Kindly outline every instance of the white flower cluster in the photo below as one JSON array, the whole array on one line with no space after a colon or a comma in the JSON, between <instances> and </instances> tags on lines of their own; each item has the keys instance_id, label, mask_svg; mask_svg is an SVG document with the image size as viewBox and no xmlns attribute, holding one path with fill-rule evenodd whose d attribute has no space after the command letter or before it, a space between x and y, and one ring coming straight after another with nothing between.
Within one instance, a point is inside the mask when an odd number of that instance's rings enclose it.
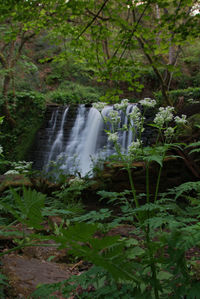
<instances>
[{"instance_id":1,"label":"white flower cluster","mask_svg":"<svg viewBox=\"0 0 200 299\"><path fill-rule=\"evenodd\" d=\"M19 174L19 172L13 169L14 170L10 170L3 174L6 175L15 175Z\"/></svg>"},{"instance_id":2,"label":"white flower cluster","mask_svg":"<svg viewBox=\"0 0 200 299\"><path fill-rule=\"evenodd\" d=\"M100 113L101 112L107 104L108 103L100 102L96 102L98 103L93 103L93 108L97 109Z\"/></svg>"},{"instance_id":3,"label":"white flower cluster","mask_svg":"<svg viewBox=\"0 0 200 299\"><path fill-rule=\"evenodd\" d=\"M177 116L174 118L175 121L178 126L179 124L182 125L186 123L187 122L186 117L187 116L182 114L182 116L181 117Z\"/></svg>"},{"instance_id":4,"label":"white flower cluster","mask_svg":"<svg viewBox=\"0 0 200 299\"><path fill-rule=\"evenodd\" d=\"M69 180L69 184L70 186L75 185L83 185L84 184L84 180L78 177L74 177L76 178L73 178Z\"/></svg>"},{"instance_id":5,"label":"white flower cluster","mask_svg":"<svg viewBox=\"0 0 200 299\"><path fill-rule=\"evenodd\" d=\"M132 155L136 154L136 153L139 149L141 145L140 141L137 139L137 140L132 142L128 147L128 154Z\"/></svg>"},{"instance_id":6,"label":"white flower cluster","mask_svg":"<svg viewBox=\"0 0 200 299\"><path fill-rule=\"evenodd\" d=\"M3 148L0 144L0 156L3 152Z\"/></svg>"},{"instance_id":7,"label":"white flower cluster","mask_svg":"<svg viewBox=\"0 0 200 299\"><path fill-rule=\"evenodd\" d=\"M121 119L118 112L114 110L111 110L109 113L109 119L111 123L115 123L115 124L120 122Z\"/></svg>"},{"instance_id":8,"label":"white flower cluster","mask_svg":"<svg viewBox=\"0 0 200 299\"><path fill-rule=\"evenodd\" d=\"M132 122L133 120L134 125L136 126L140 126L141 118L142 116L140 110L137 106L133 106L132 111L133 112L129 113L129 117Z\"/></svg>"},{"instance_id":9,"label":"white flower cluster","mask_svg":"<svg viewBox=\"0 0 200 299\"><path fill-rule=\"evenodd\" d=\"M163 108L165 107L161 107L160 106L159 111L156 115L154 119L154 123L159 127L162 128L164 124L169 122L172 121L173 117L173 113L171 113L175 110L174 109L173 107L167 106L168 107Z\"/></svg>"},{"instance_id":10,"label":"white flower cluster","mask_svg":"<svg viewBox=\"0 0 200 299\"><path fill-rule=\"evenodd\" d=\"M148 98L144 98L144 99L139 101L139 103L143 106L148 108L152 108L156 105L156 101L154 99Z\"/></svg>"},{"instance_id":11,"label":"white flower cluster","mask_svg":"<svg viewBox=\"0 0 200 299\"><path fill-rule=\"evenodd\" d=\"M12 174L27 174L30 170L33 162L21 161L17 161L19 162L14 162L12 163L13 169L6 172L5 175Z\"/></svg>"},{"instance_id":12,"label":"white flower cluster","mask_svg":"<svg viewBox=\"0 0 200 299\"><path fill-rule=\"evenodd\" d=\"M122 103L118 103L114 105L114 108L117 110L125 110L129 104L128 99L124 99L120 102Z\"/></svg>"},{"instance_id":13,"label":"white flower cluster","mask_svg":"<svg viewBox=\"0 0 200 299\"><path fill-rule=\"evenodd\" d=\"M130 121L130 123L136 127L138 131L139 131L143 132L144 130L143 126L143 122L145 119L144 115L143 117L140 110L136 105L134 107L133 105L132 112L128 114Z\"/></svg>"},{"instance_id":14,"label":"white flower cluster","mask_svg":"<svg viewBox=\"0 0 200 299\"><path fill-rule=\"evenodd\" d=\"M164 131L164 136L168 139L173 137L175 130L175 128L169 127Z\"/></svg>"},{"instance_id":15,"label":"white flower cluster","mask_svg":"<svg viewBox=\"0 0 200 299\"><path fill-rule=\"evenodd\" d=\"M118 134L116 131L115 133L107 132L108 137L108 141L115 143L118 141Z\"/></svg>"}]
</instances>

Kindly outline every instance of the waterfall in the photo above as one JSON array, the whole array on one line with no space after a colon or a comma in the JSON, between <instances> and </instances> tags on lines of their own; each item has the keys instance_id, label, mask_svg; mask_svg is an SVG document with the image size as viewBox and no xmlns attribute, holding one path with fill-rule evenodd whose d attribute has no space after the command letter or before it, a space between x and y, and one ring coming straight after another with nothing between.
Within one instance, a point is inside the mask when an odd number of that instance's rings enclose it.
<instances>
[{"instance_id":1,"label":"waterfall","mask_svg":"<svg viewBox=\"0 0 200 299\"><path fill-rule=\"evenodd\" d=\"M57 107L53 112L51 118L48 123L46 130L46 133L48 137L47 146L47 151L50 151L52 147L53 137L54 139L56 127L58 116L59 109ZM47 162L49 161L45 161L45 165Z\"/></svg>"},{"instance_id":2,"label":"waterfall","mask_svg":"<svg viewBox=\"0 0 200 299\"><path fill-rule=\"evenodd\" d=\"M81 174L84 175L89 172L91 168L90 163L91 165L91 156L95 154L96 148L99 132L102 122L101 116L97 110L92 107L87 114L87 108L83 105L81 105L78 110L77 116L69 140L65 149L66 156L66 160L64 164L60 167L65 170L75 171L78 163L78 169Z\"/></svg>"},{"instance_id":3,"label":"waterfall","mask_svg":"<svg viewBox=\"0 0 200 299\"><path fill-rule=\"evenodd\" d=\"M72 173L79 172L83 176L91 172L92 168L92 162L99 158L97 157L105 158L114 153L113 144L108 141L105 129L109 129L109 122L106 127L102 117L107 117L113 109L113 106L107 106L102 110L102 115L93 107L89 108L84 105L79 105L76 110L74 116L74 109L72 114L70 108L71 107L61 108L53 108L45 133L48 137L46 140L46 149L42 156L43 156L43 168L47 173L53 170L51 166L51 161L54 161L63 173ZM121 130L119 136L119 142L126 152L128 146L133 141L132 130L126 131ZM121 121L118 128L122 129L123 125L128 125L128 121L127 114L131 112L134 104L129 104L126 111L126 115L122 112L120 112Z\"/></svg>"},{"instance_id":4,"label":"waterfall","mask_svg":"<svg viewBox=\"0 0 200 299\"><path fill-rule=\"evenodd\" d=\"M48 172L50 168L50 162L53 160L55 160L62 150L63 146L63 134L64 124L66 120L66 116L69 108L67 106L64 110L62 115L60 127L56 135L55 141L53 143L51 147L51 149L47 160L46 171ZM53 124L53 134L55 131L56 123L57 119L57 116L55 116Z\"/></svg>"}]
</instances>

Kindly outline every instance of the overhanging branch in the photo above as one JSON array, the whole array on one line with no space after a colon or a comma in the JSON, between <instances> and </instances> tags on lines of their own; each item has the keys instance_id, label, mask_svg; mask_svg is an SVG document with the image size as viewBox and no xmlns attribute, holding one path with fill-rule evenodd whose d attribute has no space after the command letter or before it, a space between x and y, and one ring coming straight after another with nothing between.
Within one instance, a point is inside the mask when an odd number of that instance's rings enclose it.
<instances>
[{"instance_id":1,"label":"overhanging branch","mask_svg":"<svg viewBox=\"0 0 200 299\"><path fill-rule=\"evenodd\" d=\"M106 5L109 0L105 0L104 2L97 13L98 14L95 14L93 18L86 26L78 36L76 39L77 40L81 37L86 30L90 27L99 16L99 15Z\"/></svg>"}]
</instances>

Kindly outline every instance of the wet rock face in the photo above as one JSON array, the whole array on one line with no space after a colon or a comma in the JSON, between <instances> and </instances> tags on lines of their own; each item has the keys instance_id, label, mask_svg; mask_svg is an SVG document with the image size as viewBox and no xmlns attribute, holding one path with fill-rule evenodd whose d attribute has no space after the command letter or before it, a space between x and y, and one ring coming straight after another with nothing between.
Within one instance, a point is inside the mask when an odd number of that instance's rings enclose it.
<instances>
[{"instance_id":1,"label":"wet rock face","mask_svg":"<svg viewBox=\"0 0 200 299\"><path fill-rule=\"evenodd\" d=\"M182 159L170 158L164 161L161 177L159 192L163 192L172 187L177 186L185 182L194 180L194 176L191 172L186 166ZM104 169L101 174L101 178L97 177L95 179L99 182L98 188L104 183L106 190L118 192L121 192L127 189L128 190L130 189L130 185L127 170L119 163L111 164L107 161L104 165ZM145 164L142 162L133 162L132 175L134 183L137 193L142 193L146 192L146 173ZM153 195L155 192L156 185L159 169L159 165L153 162L149 170L150 191Z\"/></svg>"},{"instance_id":2,"label":"wet rock face","mask_svg":"<svg viewBox=\"0 0 200 299\"><path fill-rule=\"evenodd\" d=\"M2 260L3 265L2 268L3 273L8 277L10 286L11 286L13 292L12 296L16 296L19 298L28 298L30 295L36 288L40 284L55 283L60 282L69 278L73 274L67 265L44 261L39 260L34 258L30 258L23 256L13 254L11 255L6 255Z\"/></svg>"}]
</instances>

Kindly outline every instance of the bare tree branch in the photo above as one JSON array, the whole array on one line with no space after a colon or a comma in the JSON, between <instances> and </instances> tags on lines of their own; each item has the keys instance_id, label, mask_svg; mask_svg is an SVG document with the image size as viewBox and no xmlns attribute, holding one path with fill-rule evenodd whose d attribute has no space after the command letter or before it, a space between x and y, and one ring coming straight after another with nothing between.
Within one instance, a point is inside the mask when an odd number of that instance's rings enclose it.
<instances>
[{"instance_id":1,"label":"bare tree branch","mask_svg":"<svg viewBox=\"0 0 200 299\"><path fill-rule=\"evenodd\" d=\"M114 53L112 57L113 59L116 56L120 48L124 45L125 48L124 49L121 55L120 54L119 62L120 62L126 51L129 43L132 38L135 31L136 31L139 24L142 19L143 16L150 3L148 2L150 1L148 1L138 20L137 21L137 22L133 28L130 34L128 41L124 42L122 41L119 45L119 46ZM136 20L135 21L136 23Z\"/></svg>"},{"instance_id":2,"label":"bare tree branch","mask_svg":"<svg viewBox=\"0 0 200 299\"><path fill-rule=\"evenodd\" d=\"M105 0L104 2L97 13L98 14L95 14L93 18L86 26L78 36L76 39L77 40L81 37L86 30L91 26L98 17L101 12L104 8L109 0Z\"/></svg>"},{"instance_id":3,"label":"bare tree branch","mask_svg":"<svg viewBox=\"0 0 200 299\"><path fill-rule=\"evenodd\" d=\"M2 64L3 68L6 68L7 67L6 58L5 60L4 56L0 51L0 63Z\"/></svg>"},{"instance_id":4,"label":"bare tree branch","mask_svg":"<svg viewBox=\"0 0 200 299\"><path fill-rule=\"evenodd\" d=\"M110 20L110 18L106 18L99 15L96 17L96 16L93 12L88 9L85 10L91 15L95 17L100 19L101 20L106 21Z\"/></svg>"}]
</instances>

